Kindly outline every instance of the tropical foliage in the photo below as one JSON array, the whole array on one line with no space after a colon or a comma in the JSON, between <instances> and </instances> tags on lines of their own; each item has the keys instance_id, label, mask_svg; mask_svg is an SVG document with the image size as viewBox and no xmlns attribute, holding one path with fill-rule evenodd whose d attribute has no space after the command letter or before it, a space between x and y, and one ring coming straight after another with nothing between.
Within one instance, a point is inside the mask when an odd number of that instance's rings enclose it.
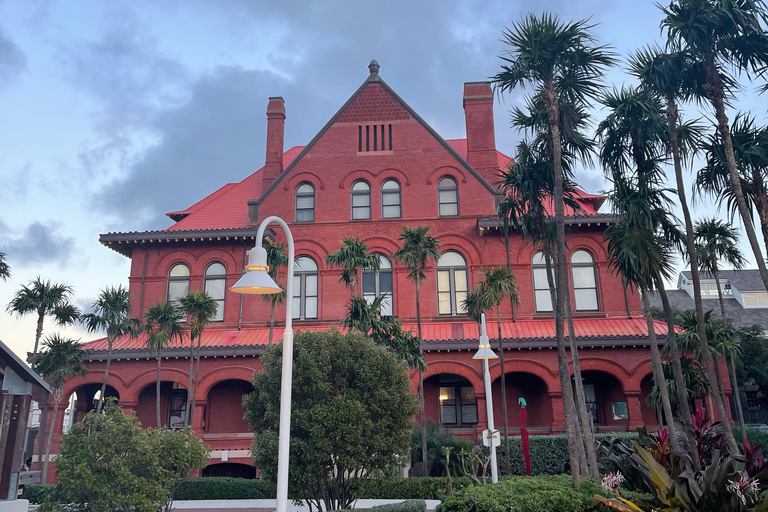
<instances>
[{"instance_id":1,"label":"tropical foliage","mask_svg":"<svg viewBox=\"0 0 768 512\"><path fill-rule=\"evenodd\" d=\"M148 350L156 355L157 361L156 394L156 428L162 427L160 407L161 401L161 368L162 352L175 343L182 343L184 329L179 323L180 311L174 303L165 301L160 301L151 306L145 314L145 323L142 330L147 334L146 345Z\"/></svg>"},{"instance_id":2,"label":"tropical foliage","mask_svg":"<svg viewBox=\"0 0 768 512\"><path fill-rule=\"evenodd\" d=\"M355 296L356 287L360 280L359 274L362 269L378 270L380 266L380 260L378 256L374 254L370 254L368 246L357 237L343 237L340 248L334 253L326 256L326 263L331 266L341 268L339 282L350 288L351 296Z\"/></svg>"}]
</instances>

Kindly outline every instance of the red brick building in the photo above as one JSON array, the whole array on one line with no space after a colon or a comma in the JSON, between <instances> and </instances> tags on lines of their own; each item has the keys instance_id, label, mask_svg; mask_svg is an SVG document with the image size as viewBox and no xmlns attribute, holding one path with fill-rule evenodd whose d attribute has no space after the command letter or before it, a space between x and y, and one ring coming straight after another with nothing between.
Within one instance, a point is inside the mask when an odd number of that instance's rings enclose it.
<instances>
[{"instance_id":1,"label":"red brick building","mask_svg":"<svg viewBox=\"0 0 768 512\"><path fill-rule=\"evenodd\" d=\"M268 341L269 303L256 296L237 294L227 291L241 275L260 220L275 214L289 222L296 242L297 266L294 315L296 329L326 329L340 324L350 293L338 281L338 270L325 265L326 255L337 250L342 235L358 236L383 258L381 271L363 275L362 286L365 297L388 294L388 308L408 326L415 326L415 293L406 271L388 257L399 248L397 238L402 226L428 225L442 243L443 257L429 270L421 291L424 346L429 367L425 376L426 414L461 435L475 438L487 423L480 361L471 359L478 345L478 327L464 316L460 302L466 292L479 284L481 268L507 264L504 237L494 214L502 195L494 186L497 171L511 160L495 146L492 90L487 82L471 82L464 85L466 139L444 140L380 78L375 60L365 81L307 145L283 151L286 106L280 96L268 99L266 164L240 182L227 184L187 209L167 214L175 223L166 230L102 234L101 243L131 259L130 287L134 315L141 317L152 303L203 289L220 301L219 316L205 332L193 429L212 447L211 465L204 474L240 474L247 469L252 436L242 417L241 396L249 391L252 373L262 368L258 359ZM588 401L598 430L629 430L640 424L656 424L656 413L643 402L651 387L648 337L637 294L627 290L609 268L602 236L613 216L597 213L605 197L578 192L583 212L569 217L568 243L575 325ZM554 328L545 272L537 249L512 230L509 255L521 292L519 308L501 307L509 422L517 433L520 395L529 403L529 426L533 433L564 432L562 397L557 371ZM155 426L155 359L140 340L119 339L109 377L109 391L129 413L134 411L145 426ZM163 353L162 367L164 424L173 424L187 414L177 406L186 395L188 348L178 346ZM106 339L88 343L93 352L89 376L69 382L67 396L76 393L76 420L89 409L103 377ZM496 425L502 425L498 363L490 366L495 389ZM278 306L274 340L281 340L284 313ZM491 315L488 332L497 348L495 317ZM656 323L660 343L665 341L666 325Z\"/></svg>"}]
</instances>

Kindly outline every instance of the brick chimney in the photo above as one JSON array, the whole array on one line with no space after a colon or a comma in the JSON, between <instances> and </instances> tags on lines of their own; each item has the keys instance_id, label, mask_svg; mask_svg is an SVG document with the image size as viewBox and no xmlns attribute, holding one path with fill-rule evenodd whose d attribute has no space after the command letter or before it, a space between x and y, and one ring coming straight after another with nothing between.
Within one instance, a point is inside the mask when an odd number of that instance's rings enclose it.
<instances>
[{"instance_id":1,"label":"brick chimney","mask_svg":"<svg viewBox=\"0 0 768 512\"><path fill-rule=\"evenodd\" d=\"M266 112L268 121L267 125L266 158L262 179L263 185L263 190L266 190L283 171L284 126L286 117L285 110L285 103L282 97L270 97Z\"/></svg>"},{"instance_id":2,"label":"brick chimney","mask_svg":"<svg viewBox=\"0 0 768 512\"><path fill-rule=\"evenodd\" d=\"M467 147L467 162L493 185L498 179L496 175L498 171L498 159L496 151L493 114L493 93L489 82L465 82L464 87L463 105L465 112Z\"/></svg>"}]
</instances>

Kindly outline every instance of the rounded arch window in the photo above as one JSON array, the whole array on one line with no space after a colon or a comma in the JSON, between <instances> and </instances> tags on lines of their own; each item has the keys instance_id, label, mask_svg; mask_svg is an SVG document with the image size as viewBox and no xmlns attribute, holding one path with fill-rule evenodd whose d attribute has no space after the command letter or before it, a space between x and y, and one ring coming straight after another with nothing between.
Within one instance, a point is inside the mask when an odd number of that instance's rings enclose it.
<instances>
[{"instance_id":1,"label":"rounded arch window","mask_svg":"<svg viewBox=\"0 0 768 512\"><path fill-rule=\"evenodd\" d=\"M447 176L440 179L438 183L439 216L456 216L459 214L458 203L458 186L456 181L451 177Z\"/></svg>"},{"instance_id":2,"label":"rounded arch window","mask_svg":"<svg viewBox=\"0 0 768 512\"><path fill-rule=\"evenodd\" d=\"M437 261L438 314L443 315L450 315L465 314L466 312L464 305L468 290L468 272L465 258L460 253L453 251L445 251Z\"/></svg>"},{"instance_id":3,"label":"rounded arch window","mask_svg":"<svg viewBox=\"0 0 768 512\"><path fill-rule=\"evenodd\" d=\"M363 269L363 297L370 305L377 297L384 296L380 310L382 315L393 315L393 279L392 266L390 260L382 254L377 254L380 262L379 270L374 270L369 268Z\"/></svg>"},{"instance_id":4,"label":"rounded arch window","mask_svg":"<svg viewBox=\"0 0 768 512\"><path fill-rule=\"evenodd\" d=\"M300 256L295 259L294 266L292 313L292 318L297 320L314 319L318 317L318 267L316 262L311 258L307 256Z\"/></svg>"},{"instance_id":5,"label":"rounded arch window","mask_svg":"<svg viewBox=\"0 0 768 512\"><path fill-rule=\"evenodd\" d=\"M402 216L401 205L401 188L399 182L394 179L388 179L382 185L381 193L382 195L382 218L399 218Z\"/></svg>"},{"instance_id":6,"label":"rounded arch window","mask_svg":"<svg viewBox=\"0 0 768 512\"><path fill-rule=\"evenodd\" d=\"M217 309L216 313L211 321L224 321L224 313L226 289L226 268L222 263L217 261L209 264L206 268L204 279L204 291L217 303Z\"/></svg>"},{"instance_id":7,"label":"rounded arch window","mask_svg":"<svg viewBox=\"0 0 768 512\"><path fill-rule=\"evenodd\" d=\"M297 187L295 195L295 222L310 222L314 221L315 201L315 189L310 183L304 182Z\"/></svg>"},{"instance_id":8,"label":"rounded arch window","mask_svg":"<svg viewBox=\"0 0 768 512\"><path fill-rule=\"evenodd\" d=\"M371 218L371 193L370 186L366 181L358 180L351 186L352 220L362 220Z\"/></svg>"},{"instance_id":9,"label":"rounded arch window","mask_svg":"<svg viewBox=\"0 0 768 512\"><path fill-rule=\"evenodd\" d=\"M532 268L536 310L538 312L553 312L553 307L549 284L547 277L545 256L543 251L537 251L532 258ZM553 282L556 285L554 262L552 262L551 274Z\"/></svg>"},{"instance_id":10,"label":"rounded arch window","mask_svg":"<svg viewBox=\"0 0 768 512\"><path fill-rule=\"evenodd\" d=\"M183 263L177 263L171 267L168 275L167 290L167 294L166 301L176 304L180 298L188 294L189 290L190 271L188 266Z\"/></svg>"},{"instance_id":11,"label":"rounded arch window","mask_svg":"<svg viewBox=\"0 0 768 512\"><path fill-rule=\"evenodd\" d=\"M575 311L595 311L599 310L599 305L594 258L592 254L586 250L581 249L573 252L571 256L571 268L574 298Z\"/></svg>"}]
</instances>

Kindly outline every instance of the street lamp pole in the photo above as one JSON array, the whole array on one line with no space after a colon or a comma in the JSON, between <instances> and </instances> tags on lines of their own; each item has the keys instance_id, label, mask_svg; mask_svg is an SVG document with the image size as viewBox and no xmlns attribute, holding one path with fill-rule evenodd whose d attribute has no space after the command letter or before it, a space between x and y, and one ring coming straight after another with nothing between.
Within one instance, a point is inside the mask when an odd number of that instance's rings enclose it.
<instances>
[{"instance_id":1,"label":"street lamp pole","mask_svg":"<svg viewBox=\"0 0 768 512\"><path fill-rule=\"evenodd\" d=\"M269 277L266 251L262 246L263 236L268 225L273 222L277 223L283 230L286 236L288 247L288 265L285 289L286 295L285 303L286 307L285 325L282 343L282 363L279 432L276 508L276 512L288 512L288 485L292 381L293 359L292 305L295 250L293 237L287 223L277 216L269 216L261 223L258 229L255 247L249 251L249 263L246 272L230 290L237 293L252 294L270 294L279 293L282 289Z\"/></svg>"},{"instance_id":2,"label":"street lamp pole","mask_svg":"<svg viewBox=\"0 0 768 512\"><path fill-rule=\"evenodd\" d=\"M490 450L491 480L493 484L498 483L498 468L496 450L496 442L499 437L495 429L494 423L493 404L491 382L489 368L489 358L494 359L499 357L491 350L490 341L486 331L486 325L485 314L481 313L481 334L479 340L479 349L472 359L483 359L484 384L486 401L488 427L487 436L483 436L487 441Z\"/></svg>"}]
</instances>

